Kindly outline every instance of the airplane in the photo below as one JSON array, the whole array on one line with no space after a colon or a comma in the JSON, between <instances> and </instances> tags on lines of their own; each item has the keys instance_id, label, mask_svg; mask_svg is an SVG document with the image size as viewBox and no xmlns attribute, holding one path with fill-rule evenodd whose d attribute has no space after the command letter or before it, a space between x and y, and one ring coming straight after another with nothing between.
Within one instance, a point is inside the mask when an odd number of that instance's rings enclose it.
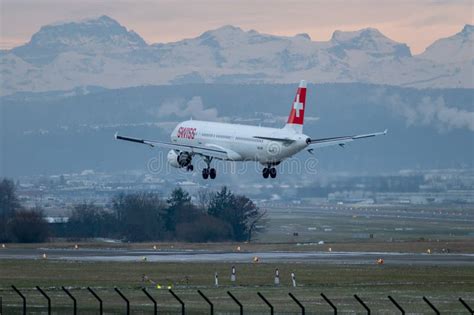
<instances>
[{"instance_id":1,"label":"airplane","mask_svg":"<svg viewBox=\"0 0 474 315\"><path fill-rule=\"evenodd\" d=\"M264 178L275 178L277 174L276 166L286 159L307 148L311 154L315 148L337 145L342 147L346 144L353 141L387 134L387 131L366 134L313 139L303 133L307 86L306 81L302 80L297 90L287 122L282 128L274 128L246 125L194 120L189 120L179 123L172 132L170 142L140 139L115 134L115 139L144 144L149 146L170 149L167 155L167 159L170 165L177 168L184 168L188 171L194 171L193 160L196 156L200 156L208 166L201 171L203 179L216 179L216 169L211 167L211 163L214 159L229 161L256 161L264 166L262 173Z\"/></svg>"}]
</instances>

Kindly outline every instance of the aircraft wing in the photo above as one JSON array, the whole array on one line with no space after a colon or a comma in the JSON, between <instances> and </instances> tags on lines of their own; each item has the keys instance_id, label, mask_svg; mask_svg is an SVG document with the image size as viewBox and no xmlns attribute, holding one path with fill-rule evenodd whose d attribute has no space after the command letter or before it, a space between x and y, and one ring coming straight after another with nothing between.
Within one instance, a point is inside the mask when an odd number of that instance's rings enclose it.
<instances>
[{"instance_id":1,"label":"aircraft wing","mask_svg":"<svg viewBox=\"0 0 474 315\"><path fill-rule=\"evenodd\" d=\"M168 149L172 149L180 151L184 151L204 156L212 157L218 159L227 159L228 157L227 151L218 148L202 146L176 144L169 142L150 140L121 136L115 133L115 139L127 141L147 145L151 147L158 147Z\"/></svg>"},{"instance_id":2,"label":"aircraft wing","mask_svg":"<svg viewBox=\"0 0 474 315\"><path fill-rule=\"evenodd\" d=\"M357 140L382 135L386 135L388 131L389 130L384 130L386 131L359 135L345 136L326 138L316 139L312 139L310 143L311 146L316 148L329 146L338 145L342 147L346 144L355 140Z\"/></svg>"}]
</instances>

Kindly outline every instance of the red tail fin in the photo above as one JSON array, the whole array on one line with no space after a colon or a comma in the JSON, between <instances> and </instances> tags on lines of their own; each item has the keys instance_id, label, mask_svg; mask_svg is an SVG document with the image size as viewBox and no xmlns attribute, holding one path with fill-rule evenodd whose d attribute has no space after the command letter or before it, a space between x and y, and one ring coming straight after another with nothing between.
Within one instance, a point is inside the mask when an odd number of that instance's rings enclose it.
<instances>
[{"instance_id":1,"label":"red tail fin","mask_svg":"<svg viewBox=\"0 0 474 315\"><path fill-rule=\"evenodd\" d=\"M304 121L305 104L306 98L306 81L301 80L298 88L296 94L294 101L291 108L290 114L288 118L287 124L285 127L294 129L298 132L302 132L302 128Z\"/></svg>"}]
</instances>

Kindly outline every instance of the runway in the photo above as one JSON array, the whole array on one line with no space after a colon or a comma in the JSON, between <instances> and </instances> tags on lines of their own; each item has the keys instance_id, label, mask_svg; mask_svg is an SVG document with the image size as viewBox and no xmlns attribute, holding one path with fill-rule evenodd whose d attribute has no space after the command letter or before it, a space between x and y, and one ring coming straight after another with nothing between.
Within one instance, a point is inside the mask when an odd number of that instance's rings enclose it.
<instances>
[{"instance_id":1,"label":"runway","mask_svg":"<svg viewBox=\"0 0 474 315\"><path fill-rule=\"evenodd\" d=\"M474 266L474 254L436 254L414 253L372 252L323 252L319 251L311 252L231 252L196 250L169 250L165 251L155 250L100 249L50 249L46 248L30 249L0 249L0 259L43 259L45 253L47 260L95 262L137 262L145 260L151 262L209 262L250 263L258 256L258 263L303 263L326 264L342 264L355 265L374 264L377 259L383 258L385 264L396 265L441 265L464 266Z\"/></svg>"}]
</instances>

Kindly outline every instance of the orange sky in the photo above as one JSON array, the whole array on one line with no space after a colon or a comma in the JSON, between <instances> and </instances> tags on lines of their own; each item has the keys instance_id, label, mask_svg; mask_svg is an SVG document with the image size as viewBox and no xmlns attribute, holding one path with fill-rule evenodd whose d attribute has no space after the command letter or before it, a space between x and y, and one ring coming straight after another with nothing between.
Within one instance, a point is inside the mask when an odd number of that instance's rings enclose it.
<instances>
[{"instance_id":1,"label":"orange sky","mask_svg":"<svg viewBox=\"0 0 474 315\"><path fill-rule=\"evenodd\" d=\"M322 41L329 40L334 30L355 30L367 27L375 27L391 39L408 44L414 54L420 53L436 39L453 35L461 30L464 24L474 24L474 1L456 0L401 0L395 1L373 0L320 1L244 0L237 1L227 0L214 1L206 0L197 1L103 0L0 0L0 48L10 48L25 43L42 25L65 20L74 20L106 14L115 19L128 28L136 31L149 43L174 41L197 36L207 30L212 29L228 24L239 26L245 30L254 29L260 32L282 35L294 35L298 33L307 33L315 40Z\"/></svg>"}]
</instances>

